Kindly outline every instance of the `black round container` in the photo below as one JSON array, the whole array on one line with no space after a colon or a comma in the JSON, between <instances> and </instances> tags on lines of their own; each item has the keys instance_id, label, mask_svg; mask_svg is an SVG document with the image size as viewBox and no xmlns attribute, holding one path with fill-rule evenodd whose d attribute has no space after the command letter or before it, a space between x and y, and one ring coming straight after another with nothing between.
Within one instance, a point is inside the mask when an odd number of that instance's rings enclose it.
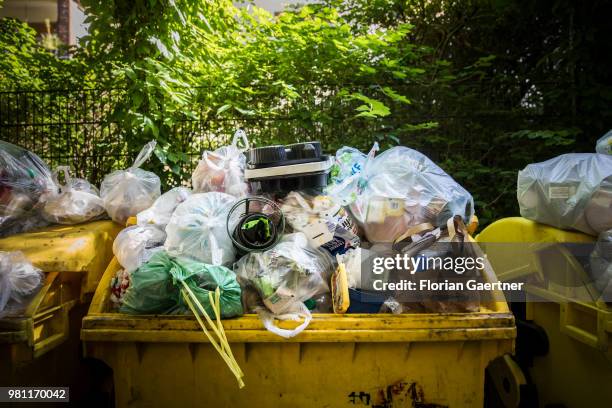
<instances>
[{"instance_id":1,"label":"black round container","mask_svg":"<svg viewBox=\"0 0 612 408\"><path fill-rule=\"evenodd\" d=\"M285 220L282 212L276 203L263 197L249 197L237 202L230 210L226 224L227 230L239 255L243 255L250 252L257 251L264 251L273 247L280 239L284 231ZM235 224L231 229L230 224Z\"/></svg>"}]
</instances>

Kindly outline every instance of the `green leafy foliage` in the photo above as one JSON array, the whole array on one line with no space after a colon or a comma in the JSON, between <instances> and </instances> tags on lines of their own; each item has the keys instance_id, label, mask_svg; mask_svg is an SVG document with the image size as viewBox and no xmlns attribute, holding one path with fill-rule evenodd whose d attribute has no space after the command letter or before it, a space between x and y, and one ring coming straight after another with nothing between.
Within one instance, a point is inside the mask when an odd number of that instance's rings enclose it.
<instances>
[{"instance_id":1,"label":"green leafy foliage","mask_svg":"<svg viewBox=\"0 0 612 408\"><path fill-rule=\"evenodd\" d=\"M610 26L603 0L592 0L583 8L567 0L548 0L539 2L470 0L322 0L318 3L294 7L276 16L256 7L236 8L230 0L81 0L88 13L89 34L77 49L62 48L52 53L40 45L32 28L7 18L0 21L0 90L72 89L68 92L14 93L0 97L2 138L21 143L30 136L32 148L43 156L72 161L78 172L98 181L111 168L124 168L141 146L152 138L158 141L155 156L146 166L160 174L166 188L187 182L201 151L223 145L238 126L245 128L253 144L289 143L316 138L331 152L346 144L368 151L375 140L384 148L402 144L423 151L473 193L483 225L499 217L518 214L515 193L516 172L527 164L570 151L593 151L594 141L610 126L612 97Z\"/></svg>"}]
</instances>

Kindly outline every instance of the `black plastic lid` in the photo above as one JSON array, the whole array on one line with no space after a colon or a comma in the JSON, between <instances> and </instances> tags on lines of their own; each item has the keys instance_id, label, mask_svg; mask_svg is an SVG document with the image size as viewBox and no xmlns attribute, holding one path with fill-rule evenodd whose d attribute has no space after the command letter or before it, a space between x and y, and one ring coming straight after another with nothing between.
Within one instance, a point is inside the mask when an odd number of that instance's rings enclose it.
<instances>
[{"instance_id":1,"label":"black plastic lid","mask_svg":"<svg viewBox=\"0 0 612 408\"><path fill-rule=\"evenodd\" d=\"M253 148L247 151L247 167L251 169L274 167L314 162L325 161L328 159L328 155L323 155L320 142L316 141L297 143L285 146L281 145L277 145Z\"/></svg>"},{"instance_id":2,"label":"black plastic lid","mask_svg":"<svg viewBox=\"0 0 612 408\"><path fill-rule=\"evenodd\" d=\"M252 148L247 152L248 162L251 164L258 165L271 164L279 162L283 162L287 160L287 152L285 146L281 145L275 145L273 146L269 146L257 148Z\"/></svg>"},{"instance_id":3,"label":"black plastic lid","mask_svg":"<svg viewBox=\"0 0 612 408\"><path fill-rule=\"evenodd\" d=\"M321 157L322 151L321 144L317 140L312 142L299 143L288 145L286 146L288 153L287 155L289 160L312 159L317 159Z\"/></svg>"}]
</instances>

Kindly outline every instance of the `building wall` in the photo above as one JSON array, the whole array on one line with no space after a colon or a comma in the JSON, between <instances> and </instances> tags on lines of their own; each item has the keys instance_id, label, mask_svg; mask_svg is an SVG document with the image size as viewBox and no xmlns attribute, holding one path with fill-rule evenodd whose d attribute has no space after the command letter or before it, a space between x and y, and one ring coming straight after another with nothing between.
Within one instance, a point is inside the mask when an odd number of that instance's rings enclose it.
<instances>
[{"instance_id":1,"label":"building wall","mask_svg":"<svg viewBox=\"0 0 612 408\"><path fill-rule=\"evenodd\" d=\"M46 33L46 29L45 20L48 19L51 24L52 32L57 33L63 41L71 45L77 44L79 38L87 34L87 25L84 23L85 15L78 1L72 0L65 0L67 5L65 18L66 24L58 24L58 2L63 0L5 0L4 5L0 10L0 17L12 17L26 22L40 33Z\"/></svg>"}]
</instances>

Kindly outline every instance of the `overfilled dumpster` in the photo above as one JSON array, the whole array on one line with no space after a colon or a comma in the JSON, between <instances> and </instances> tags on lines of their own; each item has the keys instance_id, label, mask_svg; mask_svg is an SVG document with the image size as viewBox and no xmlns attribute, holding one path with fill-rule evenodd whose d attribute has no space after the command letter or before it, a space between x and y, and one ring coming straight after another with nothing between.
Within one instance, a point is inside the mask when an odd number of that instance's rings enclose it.
<instances>
[{"instance_id":1,"label":"overfilled dumpster","mask_svg":"<svg viewBox=\"0 0 612 408\"><path fill-rule=\"evenodd\" d=\"M214 406L283 406L290 407L323 406L414 406L419 403L428 406L481 407L483 403L484 371L490 360L512 351L515 334L514 319L505 302L482 303L480 311L475 313L386 315L382 314L314 314L311 324L296 337L285 339L266 330L257 315L251 314L222 322L235 357L245 374L245 388L238 390L234 379L202 332L193 316L131 315L116 313L110 304L109 285L120 266L115 258L107 268L83 323L81 334L86 356L102 360L113 369L116 407L170 406L197 407L205 403ZM492 267L486 266L486 281L497 281ZM297 322L282 322L281 327L294 328Z\"/></svg>"}]
</instances>

